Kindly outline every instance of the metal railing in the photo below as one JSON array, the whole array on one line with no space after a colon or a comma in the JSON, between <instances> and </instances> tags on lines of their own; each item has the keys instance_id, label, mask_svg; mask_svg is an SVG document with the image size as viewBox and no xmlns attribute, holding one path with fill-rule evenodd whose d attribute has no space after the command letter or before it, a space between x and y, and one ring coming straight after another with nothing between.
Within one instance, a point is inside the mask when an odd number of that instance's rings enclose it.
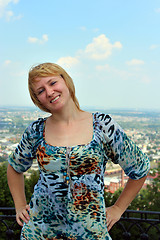
<instances>
[{"instance_id":1,"label":"metal railing","mask_svg":"<svg viewBox=\"0 0 160 240\"><path fill-rule=\"evenodd\" d=\"M113 238L113 240L117 239L120 240L160 240L160 212L156 211L142 211L130 210L126 210L122 216L119 222L117 222L111 231L111 235ZM114 239L114 230L117 229L120 231Z\"/></svg>"},{"instance_id":2,"label":"metal railing","mask_svg":"<svg viewBox=\"0 0 160 240\"><path fill-rule=\"evenodd\" d=\"M21 227L17 224L16 220L15 209L16 208L0 207L0 240L5 240L5 239L9 240L13 240L16 239L16 240L20 239L20 235Z\"/></svg>"},{"instance_id":3,"label":"metal railing","mask_svg":"<svg viewBox=\"0 0 160 240\"><path fill-rule=\"evenodd\" d=\"M150 211L144 211L126 210L119 221L114 225L110 232L110 234L113 240L160 240L160 212L154 211L156 212ZM0 240L17 240L21 237L20 236L21 227L16 223L15 210L14 208L2 207L0 207Z\"/></svg>"}]
</instances>

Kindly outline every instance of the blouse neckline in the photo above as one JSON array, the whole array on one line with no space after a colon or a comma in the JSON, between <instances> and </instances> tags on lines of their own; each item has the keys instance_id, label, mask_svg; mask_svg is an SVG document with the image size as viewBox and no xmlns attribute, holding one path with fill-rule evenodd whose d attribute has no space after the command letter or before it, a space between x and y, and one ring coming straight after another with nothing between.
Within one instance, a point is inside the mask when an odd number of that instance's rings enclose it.
<instances>
[{"instance_id":1,"label":"blouse neckline","mask_svg":"<svg viewBox=\"0 0 160 240\"><path fill-rule=\"evenodd\" d=\"M43 131L43 141L47 147L54 149L55 148L66 149L70 148L68 149L73 149L79 147L86 147L88 146L94 141L95 137L95 115L96 114L92 113L92 124L93 130L92 137L91 141L85 144L80 144L69 146L60 146L52 145L46 142L45 137L45 126L47 118L44 119L43 124L42 133Z\"/></svg>"}]
</instances>

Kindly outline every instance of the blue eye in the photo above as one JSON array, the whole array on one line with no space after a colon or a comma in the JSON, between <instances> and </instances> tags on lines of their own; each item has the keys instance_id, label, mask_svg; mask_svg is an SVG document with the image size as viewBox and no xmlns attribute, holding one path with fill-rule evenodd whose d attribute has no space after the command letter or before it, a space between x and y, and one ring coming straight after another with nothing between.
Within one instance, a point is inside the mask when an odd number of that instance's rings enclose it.
<instances>
[{"instance_id":1,"label":"blue eye","mask_svg":"<svg viewBox=\"0 0 160 240\"><path fill-rule=\"evenodd\" d=\"M39 96L44 90L45 89L41 89L38 93Z\"/></svg>"},{"instance_id":2,"label":"blue eye","mask_svg":"<svg viewBox=\"0 0 160 240\"><path fill-rule=\"evenodd\" d=\"M51 82L50 86L51 84L51 86L55 84L56 82L57 81L52 81L54 82Z\"/></svg>"}]
</instances>

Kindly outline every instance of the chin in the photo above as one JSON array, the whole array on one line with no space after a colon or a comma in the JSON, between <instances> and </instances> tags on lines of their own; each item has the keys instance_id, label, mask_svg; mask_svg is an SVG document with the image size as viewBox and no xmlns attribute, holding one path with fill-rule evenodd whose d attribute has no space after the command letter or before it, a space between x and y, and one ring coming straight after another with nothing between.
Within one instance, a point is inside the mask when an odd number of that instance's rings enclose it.
<instances>
[{"instance_id":1,"label":"chin","mask_svg":"<svg viewBox=\"0 0 160 240\"><path fill-rule=\"evenodd\" d=\"M50 113L54 113L62 111L64 107L62 106L55 106L55 107L48 109L52 112Z\"/></svg>"}]
</instances>

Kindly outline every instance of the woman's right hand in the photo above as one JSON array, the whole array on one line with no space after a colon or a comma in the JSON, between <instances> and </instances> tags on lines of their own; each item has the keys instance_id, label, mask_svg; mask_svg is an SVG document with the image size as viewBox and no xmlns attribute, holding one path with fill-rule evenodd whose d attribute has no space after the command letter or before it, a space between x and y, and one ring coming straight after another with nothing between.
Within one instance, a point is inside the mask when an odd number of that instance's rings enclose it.
<instances>
[{"instance_id":1,"label":"woman's right hand","mask_svg":"<svg viewBox=\"0 0 160 240\"><path fill-rule=\"evenodd\" d=\"M23 222L28 223L29 219L30 219L29 215L30 207L29 205L26 205L22 207L21 208L16 210L16 219L17 223L21 226L23 226Z\"/></svg>"}]
</instances>

